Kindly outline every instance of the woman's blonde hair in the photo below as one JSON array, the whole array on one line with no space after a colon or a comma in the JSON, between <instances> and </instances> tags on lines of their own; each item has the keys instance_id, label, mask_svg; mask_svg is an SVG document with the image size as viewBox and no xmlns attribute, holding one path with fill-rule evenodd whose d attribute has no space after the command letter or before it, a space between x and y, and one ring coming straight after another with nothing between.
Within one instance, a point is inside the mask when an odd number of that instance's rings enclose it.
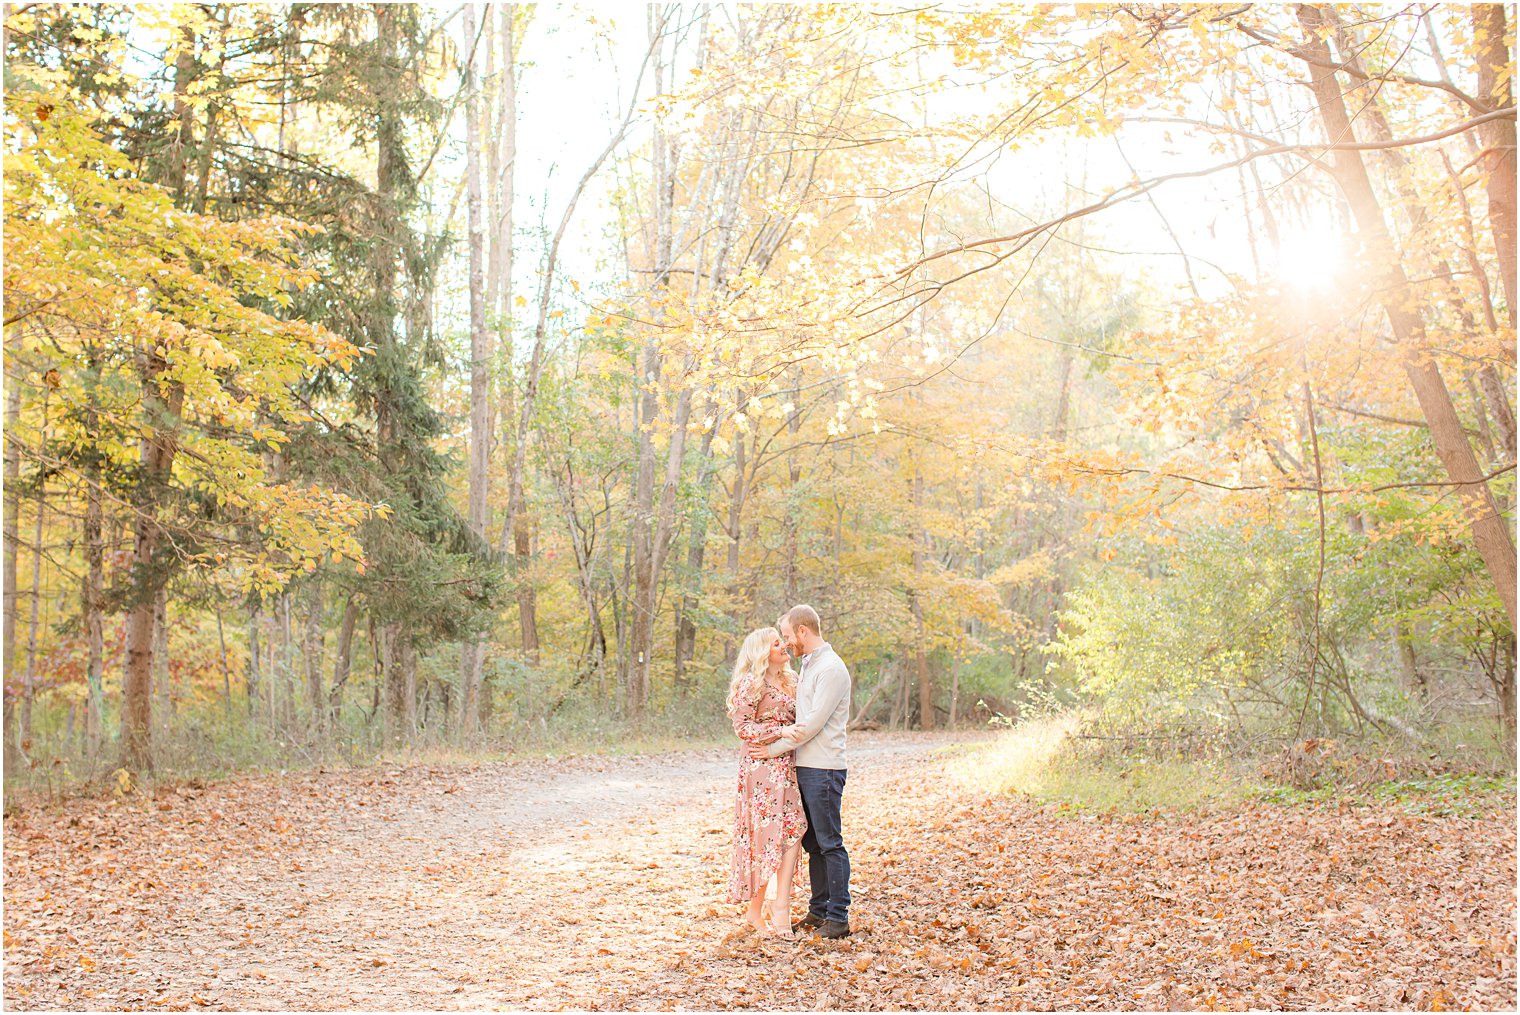
<instances>
[{"instance_id":1,"label":"woman's blonde hair","mask_svg":"<svg viewBox=\"0 0 1520 1015\"><path fill-rule=\"evenodd\" d=\"M770 648L779 634L775 628L765 627L748 633L739 649L726 699L726 711L732 717L742 698L747 703L755 701L762 695L767 678ZM777 686L787 694L795 694L796 676L789 665L784 663Z\"/></svg>"}]
</instances>

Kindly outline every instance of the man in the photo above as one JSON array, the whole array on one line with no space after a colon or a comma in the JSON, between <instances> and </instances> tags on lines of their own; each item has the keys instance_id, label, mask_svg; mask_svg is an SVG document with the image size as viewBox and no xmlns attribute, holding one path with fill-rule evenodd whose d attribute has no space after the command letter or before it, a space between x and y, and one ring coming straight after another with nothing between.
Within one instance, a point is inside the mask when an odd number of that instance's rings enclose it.
<instances>
[{"instance_id":1,"label":"man","mask_svg":"<svg viewBox=\"0 0 1520 1015\"><path fill-rule=\"evenodd\" d=\"M808 854L812 893L808 915L792 927L795 932L814 931L821 937L835 939L849 936L849 857L842 840L841 805L847 771L845 747L851 696L851 676L844 662L822 637L819 616L811 606L797 605L783 615L778 626L792 653L801 658L797 689L797 724L801 732L766 746L751 746L750 755L757 758L773 757L794 750L796 776L809 827L801 843Z\"/></svg>"}]
</instances>

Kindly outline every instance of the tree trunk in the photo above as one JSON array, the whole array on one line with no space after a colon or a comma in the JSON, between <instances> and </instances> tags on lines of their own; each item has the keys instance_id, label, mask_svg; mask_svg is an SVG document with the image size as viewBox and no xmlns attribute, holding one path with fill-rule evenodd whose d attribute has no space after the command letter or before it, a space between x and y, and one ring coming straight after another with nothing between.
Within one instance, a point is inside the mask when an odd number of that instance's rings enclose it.
<instances>
[{"instance_id":1,"label":"tree trunk","mask_svg":"<svg viewBox=\"0 0 1520 1015\"><path fill-rule=\"evenodd\" d=\"M913 649L914 665L917 682L920 725L921 729L932 729L934 725L933 688L925 649L926 634L921 595L925 558L924 551L926 536L922 526L923 492L922 475L915 462L911 490L913 538L912 561L913 587L909 593L910 612L914 621L915 637Z\"/></svg>"},{"instance_id":2,"label":"tree trunk","mask_svg":"<svg viewBox=\"0 0 1520 1015\"><path fill-rule=\"evenodd\" d=\"M330 728L336 732L340 726L342 691L352 672L352 649L358 611L354 597L350 596L346 603L340 628L334 668L333 682L328 694L328 706L330 713Z\"/></svg>"},{"instance_id":3,"label":"tree trunk","mask_svg":"<svg viewBox=\"0 0 1520 1015\"><path fill-rule=\"evenodd\" d=\"M1500 514L1464 432L1439 367L1427 354L1424 322L1418 310L1419 298L1408 283L1359 152L1337 151L1330 167L1346 196L1362 234L1368 239L1370 266L1383 265L1384 284L1378 287L1384 308L1400 348L1402 363L1426 418L1437 454L1467 507L1472 536L1512 626L1516 620L1516 553L1509 527ZM1317 32L1329 22L1317 6L1299 5L1298 14L1306 36L1298 52L1306 62L1323 126L1330 140L1350 140L1353 135L1327 44Z\"/></svg>"},{"instance_id":4,"label":"tree trunk","mask_svg":"<svg viewBox=\"0 0 1520 1015\"><path fill-rule=\"evenodd\" d=\"M785 534L783 570L784 574L784 599L788 607L799 602L798 564L800 552L798 544L799 511L801 506L790 496L787 501L784 523ZM792 403L797 406L789 416L787 428L794 438L800 432L801 420L801 408L800 385L794 384L791 394ZM798 491L801 483L801 456L793 452L787 456L788 466L788 491Z\"/></svg>"},{"instance_id":5,"label":"tree trunk","mask_svg":"<svg viewBox=\"0 0 1520 1015\"><path fill-rule=\"evenodd\" d=\"M86 561L85 573L82 580L82 599L83 624L87 646L86 682L87 690L86 735L92 755L100 749L104 728L103 667L104 659L103 634L104 554L99 460L92 452L86 466L86 500L82 534ZM86 425L90 433L98 432L97 414L92 406L86 413Z\"/></svg>"},{"instance_id":6,"label":"tree trunk","mask_svg":"<svg viewBox=\"0 0 1520 1015\"><path fill-rule=\"evenodd\" d=\"M20 455L17 429L21 406L21 385L18 375L19 365L7 349L5 358L7 371L5 424L3 433L4 447L3 586L3 656L0 660L0 671L14 673L17 602L17 562L19 535L20 478ZM6 690L3 694L4 714L4 763L7 770L20 763L19 742L15 728L14 697Z\"/></svg>"},{"instance_id":7,"label":"tree trunk","mask_svg":"<svg viewBox=\"0 0 1520 1015\"><path fill-rule=\"evenodd\" d=\"M698 475L695 487L703 501L694 508L689 535L685 577L686 587L678 608L675 636L675 684L678 695L684 698L690 688L685 668L694 655L697 628L693 618L702 584L710 504L705 492L713 471L712 444L716 430L714 426L705 434L700 446Z\"/></svg>"},{"instance_id":8,"label":"tree trunk","mask_svg":"<svg viewBox=\"0 0 1520 1015\"><path fill-rule=\"evenodd\" d=\"M19 717L19 738L24 750L32 735L33 711L38 676L37 665L40 614L42 602L42 574L43 542L45 534L46 496L44 474L39 467L36 495L36 511L34 527L33 562L31 582L28 642ZM43 461L46 449L48 389L44 388L41 422L38 435L38 462Z\"/></svg>"},{"instance_id":9,"label":"tree trunk","mask_svg":"<svg viewBox=\"0 0 1520 1015\"><path fill-rule=\"evenodd\" d=\"M508 417L516 415L512 460L508 477L508 509L503 525L502 549L509 554L518 609L522 650L530 663L536 663L540 647L536 616L536 593L529 570L532 550L532 520L525 509L526 451L540 377L545 362L548 306L560 239L569 216L584 187L584 178L571 201L552 243L540 297L539 313L520 409L515 408L510 397L506 399ZM498 231L502 278L499 294L509 366L512 346L510 325L512 252L512 205L515 181L516 105L513 5L505 5L501 21L503 67L499 98L503 138L501 192L501 225Z\"/></svg>"},{"instance_id":10,"label":"tree trunk","mask_svg":"<svg viewBox=\"0 0 1520 1015\"><path fill-rule=\"evenodd\" d=\"M1495 674L1498 678L1498 694L1502 721L1512 732L1516 729L1517 717L1516 708L1517 702L1516 635L1511 631L1506 633L1496 632L1495 637L1497 642Z\"/></svg>"},{"instance_id":11,"label":"tree trunk","mask_svg":"<svg viewBox=\"0 0 1520 1015\"><path fill-rule=\"evenodd\" d=\"M466 109L466 176L469 264L469 313L471 344L470 396L471 415L468 451L468 524L483 548L490 546L487 534L489 483L489 462L492 439L491 403L491 379L492 343L486 320L485 223L482 201L480 156L481 138L477 81L472 57L465 71ZM479 638L462 646L461 659L459 731L463 736L478 729L479 680L483 640ZM473 47L477 29L474 3L464 5L464 33L468 45Z\"/></svg>"},{"instance_id":12,"label":"tree trunk","mask_svg":"<svg viewBox=\"0 0 1520 1015\"><path fill-rule=\"evenodd\" d=\"M560 502L567 533L575 560L578 587L587 612L587 627L589 666L598 677L597 686L598 696L602 691L602 677L608 655L608 647L597 598L592 556L596 541L595 519L593 515L590 531L583 528L574 493L576 484L574 466L567 446L565 450L563 479L557 469L551 472Z\"/></svg>"},{"instance_id":13,"label":"tree trunk","mask_svg":"<svg viewBox=\"0 0 1520 1015\"><path fill-rule=\"evenodd\" d=\"M166 538L158 518L163 493L171 481L173 460L177 450L176 432L183 402L183 389L168 377L169 366L149 341L140 355L142 404L149 435L142 439L140 453L141 469L132 505L134 518L133 600L126 619L127 655L123 684L122 725L122 767L138 771L152 768L151 733L154 642L158 595L167 581L166 567L157 559ZM166 172L167 181L179 207L186 207L186 164L194 139L194 107L187 97L191 83L199 72L193 30L183 27L176 59L174 112L178 125Z\"/></svg>"},{"instance_id":14,"label":"tree trunk","mask_svg":"<svg viewBox=\"0 0 1520 1015\"><path fill-rule=\"evenodd\" d=\"M398 638L396 655L401 667L401 685L403 697L403 707L401 716L404 730L409 742L413 741L419 731L417 710L418 698L417 673L417 659L415 646L409 636L401 634Z\"/></svg>"},{"instance_id":15,"label":"tree trunk","mask_svg":"<svg viewBox=\"0 0 1520 1015\"><path fill-rule=\"evenodd\" d=\"M219 604L215 609L223 684L224 717L230 725L232 714L231 692L230 683L230 668L226 643L222 610Z\"/></svg>"},{"instance_id":16,"label":"tree trunk","mask_svg":"<svg viewBox=\"0 0 1520 1015\"><path fill-rule=\"evenodd\" d=\"M319 579L311 584L306 620L303 655L304 655L307 697L311 714L309 720L311 728L319 740L326 732L326 698L322 684L322 667L324 647L322 583Z\"/></svg>"},{"instance_id":17,"label":"tree trunk","mask_svg":"<svg viewBox=\"0 0 1520 1015\"><path fill-rule=\"evenodd\" d=\"M122 767L137 771L151 769L152 684L158 595L165 583L164 564L157 559L165 538L157 517L162 491L168 486L177 447L175 433L183 400L183 390L170 382L167 396L159 389L169 365L155 353L148 353L143 374L143 403L152 431L141 443L141 472L134 501L133 600L126 619L127 655L123 686L122 725Z\"/></svg>"},{"instance_id":18,"label":"tree trunk","mask_svg":"<svg viewBox=\"0 0 1520 1015\"><path fill-rule=\"evenodd\" d=\"M1405 677L1410 689L1414 691L1422 708L1429 704L1430 697L1428 681L1420 665L1414 645L1413 634L1407 622L1401 621L1396 629L1396 643Z\"/></svg>"},{"instance_id":19,"label":"tree trunk","mask_svg":"<svg viewBox=\"0 0 1520 1015\"><path fill-rule=\"evenodd\" d=\"M958 637L957 643L954 650L954 656L952 661L950 703L947 726L952 729L956 726L959 716L959 683L962 664L962 646Z\"/></svg>"},{"instance_id":20,"label":"tree trunk","mask_svg":"<svg viewBox=\"0 0 1520 1015\"><path fill-rule=\"evenodd\" d=\"M157 719L161 729L167 733L171 726L171 717L176 706L172 681L172 673L169 663L168 636L167 588L160 588L155 599L154 612L154 643L153 680L154 693L158 700L159 712Z\"/></svg>"},{"instance_id":21,"label":"tree trunk","mask_svg":"<svg viewBox=\"0 0 1520 1015\"><path fill-rule=\"evenodd\" d=\"M1366 112L1362 120L1370 126L1371 141L1392 142L1396 137L1382 106L1379 89L1373 85L1374 77L1366 73L1358 54L1366 48L1352 27L1341 25L1333 8L1324 8L1325 16L1336 20L1341 61L1366 82L1356 88L1357 103ZM1499 161L1496 170L1508 195L1500 195L1500 212L1492 206L1495 172L1489 173L1490 217L1499 246L1501 274L1514 270L1514 121L1508 119L1508 162ZM1516 461L1516 422L1505 388L1492 364L1484 364L1478 371L1485 399L1477 405L1480 413L1485 409L1493 415L1506 464ZM1429 204L1414 185L1408 170L1408 159L1400 148L1390 148L1377 155L1390 169L1389 175L1404 207L1410 235L1422 232L1429 218ZM1473 224L1461 178L1446 159L1449 177L1463 217L1467 262L1481 289L1484 319L1490 328L1497 329L1488 279L1478 257ZM1466 328L1476 331L1476 318L1453 282L1449 301ZM1445 261L1436 261L1437 272L1455 280L1457 274ZM1502 229L1509 229L1509 264L1506 268ZM1507 100L1509 84L1507 76L1499 89ZM1501 36L1504 16L1501 8L1498 16ZM1505 200L1509 202L1508 215L1501 210ZM1505 279L1511 287L1514 281L1505 273ZM1511 307L1509 325L1515 324ZM1484 460L1493 461L1495 456L1488 454Z\"/></svg>"},{"instance_id":22,"label":"tree trunk","mask_svg":"<svg viewBox=\"0 0 1520 1015\"><path fill-rule=\"evenodd\" d=\"M514 314L513 295L515 168L517 115L515 69L515 4L502 4L499 9L499 42L501 55L495 121L499 136L491 146L490 166L493 202L491 231L495 325L500 338L501 394L502 418L518 427L512 433L512 469L509 479L508 516L504 521L500 552L511 555L513 575L520 574L530 547L526 532L519 540L514 497L522 498L521 471L526 465L519 466L518 448L526 437L526 429L517 423L514 383ZM532 587L519 585L517 592L521 643L524 651L535 657L539 647L536 620L536 601ZM530 399L536 392L536 371L541 360L536 343L534 360L530 370ZM477 655L477 674L482 661Z\"/></svg>"},{"instance_id":23,"label":"tree trunk","mask_svg":"<svg viewBox=\"0 0 1520 1015\"><path fill-rule=\"evenodd\" d=\"M729 593L735 602L739 601L741 574L740 570L743 514L748 484L746 457L746 444L743 434L736 434L734 442L734 471L731 489L726 530L728 538L726 566L728 574ZM739 404L743 403L742 391L737 395ZM731 650L725 650L725 657L731 654Z\"/></svg>"},{"instance_id":24,"label":"tree trunk","mask_svg":"<svg viewBox=\"0 0 1520 1015\"><path fill-rule=\"evenodd\" d=\"M519 579L517 586L517 597L521 643L526 658L532 665L538 662L540 646L536 614L536 591L533 579L529 571L533 551L535 520L526 510L520 510L514 532L513 545Z\"/></svg>"},{"instance_id":25,"label":"tree trunk","mask_svg":"<svg viewBox=\"0 0 1520 1015\"><path fill-rule=\"evenodd\" d=\"M1484 145L1489 213L1505 293L1508 322L1512 329L1516 326L1516 250L1517 126L1512 116L1489 121L1479 128ZM1512 77L1513 67L1506 39L1506 5L1497 3L1471 4L1475 45L1478 53L1478 100L1496 109L1514 108Z\"/></svg>"},{"instance_id":26,"label":"tree trunk","mask_svg":"<svg viewBox=\"0 0 1520 1015\"><path fill-rule=\"evenodd\" d=\"M655 537L655 481L656 463L654 432L659 406L658 388L663 368L660 346L652 333L640 355L638 375L641 390L636 418L636 474L631 538L633 573L633 587L629 607L630 642L623 702L625 716L636 717L644 711L650 694L657 575ZM660 120L656 119L653 133L652 165L655 289L669 284L672 256L674 172L667 137ZM665 71L664 12L651 6L648 17L651 45L657 49L653 62L655 95L663 92Z\"/></svg>"},{"instance_id":27,"label":"tree trunk","mask_svg":"<svg viewBox=\"0 0 1520 1015\"><path fill-rule=\"evenodd\" d=\"M258 606L254 606L249 612L248 627L249 648L245 679L248 711L250 718L255 715L260 692L261 660L261 649L259 633L260 621Z\"/></svg>"},{"instance_id":28,"label":"tree trunk","mask_svg":"<svg viewBox=\"0 0 1520 1015\"><path fill-rule=\"evenodd\" d=\"M408 693L406 668L403 660L404 646L407 639L400 626L392 624L385 627L380 634L381 656L385 694L387 739L393 746L401 744L410 731L409 716L415 709L415 704Z\"/></svg>"}]
</instances>

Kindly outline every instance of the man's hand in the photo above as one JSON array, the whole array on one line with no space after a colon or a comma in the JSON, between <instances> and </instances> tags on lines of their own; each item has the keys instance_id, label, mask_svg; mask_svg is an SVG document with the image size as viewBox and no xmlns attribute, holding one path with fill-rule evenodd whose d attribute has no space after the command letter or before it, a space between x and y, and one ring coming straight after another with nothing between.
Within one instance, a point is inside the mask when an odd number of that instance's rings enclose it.
<instances>
[{"instance_id":1,"label":"man's hand","mask_svg":"<svg viewBox=\"0 0 1520 1015\"><path fill-rule=\"evenodd\" d=\"M747 753L749 757L758 760L764 760L778 756L786 751L773 751L769 745L779 739L792 740L804 734L805 728L802 724L795 724L781 729L779 737L768 741L764 744L752 743L748 748Z\"/></svg>"}]
</instances>

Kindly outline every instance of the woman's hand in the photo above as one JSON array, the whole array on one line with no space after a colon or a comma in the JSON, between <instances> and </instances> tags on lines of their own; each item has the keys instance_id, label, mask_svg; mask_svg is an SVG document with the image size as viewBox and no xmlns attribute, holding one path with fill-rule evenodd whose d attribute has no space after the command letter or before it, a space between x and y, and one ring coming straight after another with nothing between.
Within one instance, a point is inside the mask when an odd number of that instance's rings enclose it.
<instances>
[{"instance_id":1,"label":"woman's hand","mask_svg":"<svg viewBox=\"0 0 1520 1015\"><path fill-rule=\"evenodd\" d=\"M790 740L794 741L803 736L807 730L804 724L797 723L782 730L781 737Z\"/></svg>"}]
</instances>

